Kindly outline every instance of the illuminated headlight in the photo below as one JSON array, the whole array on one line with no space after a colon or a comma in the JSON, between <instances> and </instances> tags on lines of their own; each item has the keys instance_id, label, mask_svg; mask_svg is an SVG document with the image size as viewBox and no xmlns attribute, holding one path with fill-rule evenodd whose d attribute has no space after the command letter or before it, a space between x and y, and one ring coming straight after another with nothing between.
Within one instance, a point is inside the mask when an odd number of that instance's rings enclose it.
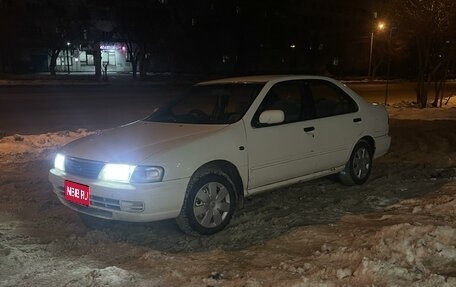
<instances>
[{"instance_id":1,"label":"illuminated headlight","mask_svg":"<svg viewBox=\"0 0 456 287\"><path fill-rule=\"evenodd\" d=\"M136 166L132 165L122 164L115 164L107 163L102 169L99 175L99 179L106 181L125 182L129 182L132 175L136 167Z\"/></svg>"},{"instance_id":2,"label":"illuminated headlight","mask_svg":"<svg viewBox=\"0 0 456 287\"><path fill-rule=\"evenodd\" d=\"M65 156L59 153L57 153L54 162L54 168L63 171L65 171Z\"/></svg>"},{"instance_id":3,"label":"illuminated headlight","mask_svg":"<svg viewBox=\"0 0 456 287\"><path fill-rule=\"evenodd\" d=\"M99 175L99 179L106 181L125 182L144 183L157 182L162 180L164 172L163 168L159 167L139 166L124 164L115 164L109 163L104 166Z\"/></svg>"}]
</instances>

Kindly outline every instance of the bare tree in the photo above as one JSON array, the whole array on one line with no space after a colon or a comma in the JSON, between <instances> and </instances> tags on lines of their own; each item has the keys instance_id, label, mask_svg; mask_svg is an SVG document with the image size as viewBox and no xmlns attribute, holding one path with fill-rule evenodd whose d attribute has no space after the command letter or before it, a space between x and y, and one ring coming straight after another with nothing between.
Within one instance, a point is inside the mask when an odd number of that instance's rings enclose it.
<instances>
[{"instance_id":1,"label":"bare tree","mask_svg":"<svg viewBox=\"0 0 456 287\"><path fill-rule=\"evenodd\" d=\"M144 78L148 69L149 57L154 51L154 47L157 47L158 43L163 43L172 37L171 33L166 33L171 19L169 8L160 1L147 1L131 0L129 1L115 1L111 3L115 25L114 33L117 40L121 42L125 43L132 67L133 78L137 76L138 70L141 78Z\"/></svg>"},{"instance_id":2,"label":"bare tree","mask_svg":"<svg viewBox=\"0 0 456 287\"><path fill-rule=\"evenodd\" d=\"M428 100L428 94L431 84L439 74L442 88L446 73L441 72L447 59L448 42L455 33L454 26L456 23L456 2L453 0L403 0L401 1L391 1L390 5L395 8L395 17L400 22L401 28L408 37L413 40L418 62L416 96L417 102L422 108L426 107Z\"/></svg>"},{"instance_id":3,"label":"bare tree","mask_svg":"<svg viewBox=\"0 0 456 287\"><path fill-rule=\"evenodd\" d=\"M69 27L67 25L68 22L64 21L62 18L58 17L56 18L47 18L45 23L48 24L45 31L44 36L45 45L48 47L48 55L50 59L49 66L49 71L51 75L56 75L56 67L57 59L60 53L64 48L64 42L68 32ZM54 17L59 14L58 10L54 10Z\"/></svg>"}]
</instances>

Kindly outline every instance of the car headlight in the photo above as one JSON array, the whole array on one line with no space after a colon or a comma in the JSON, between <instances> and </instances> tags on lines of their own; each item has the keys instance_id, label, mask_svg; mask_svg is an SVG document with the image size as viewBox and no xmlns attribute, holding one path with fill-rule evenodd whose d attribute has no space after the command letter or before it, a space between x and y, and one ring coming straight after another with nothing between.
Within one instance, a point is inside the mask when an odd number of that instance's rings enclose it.
<instances>
[{"instance_id":1,"label":"car headlight","mask_svg":"<svg viewBox=\"0 0 456 287\"><path fill-rule=\"evenodd\" d=\"M99 179L107 181L125 182L129 182L132 175L136 167L137 166L125 164L117 164L107 163L109 164L105 164L101 171L99 175Z\"/></svg>"},{"instance_id":2,"label":"car headlight","mask_svg":"<svg viewBox=\"0 0 456 287\"><path fill-rule=\"evenodd\" d=\"M144 183L157 182L162 181L164 173L164 171L162 167L150 166L137 166L132 176L130 181L133 182L140 183Z\"/></svg>"},{"instance_id":3,"label":"car headlight","mask_svg":"<svg viewBox=\"0 0 456 287\"><path fill-rule=\"evenodd\" d=\"M54 160L54 168L63 171L65 171L65 156L59 153L57 153Z\"/></svg>"},{"instance_id":4,"label":"car headlight","mask_svg":"<svg viewBox=\"0 0 456 287\"><path fill-rule=\"evenodd\" d=\"M162 180L164 172L163 168L159 167L143 166L139 166L124 164L119 164L107 163L102 169L99 175L99 179L106 181L125 182L144 183L157 182Z\"/></svg>"}]
</instances>

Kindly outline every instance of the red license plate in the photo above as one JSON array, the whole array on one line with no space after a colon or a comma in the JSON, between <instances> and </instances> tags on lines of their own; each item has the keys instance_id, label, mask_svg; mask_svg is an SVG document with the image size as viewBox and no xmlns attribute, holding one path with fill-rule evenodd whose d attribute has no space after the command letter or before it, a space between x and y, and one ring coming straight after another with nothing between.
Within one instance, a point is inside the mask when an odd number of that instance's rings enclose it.
<instances>
[{"instance_id":1,"label":"red license plate","mask_svg":"<svg viewBox=\"0 0 456 287\"><path fill-rule=\"evenodd\" d=\"M66 180L65 179L64 189L65 199L72 202L83 205L88 206L90 205L90 188L89 186Z\"/></svg>"}]
</instances>

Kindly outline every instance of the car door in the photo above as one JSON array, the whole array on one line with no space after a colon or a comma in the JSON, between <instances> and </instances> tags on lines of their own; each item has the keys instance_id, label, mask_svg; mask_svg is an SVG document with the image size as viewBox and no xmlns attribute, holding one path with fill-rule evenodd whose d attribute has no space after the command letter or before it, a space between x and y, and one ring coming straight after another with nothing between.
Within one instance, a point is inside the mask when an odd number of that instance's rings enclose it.
<instances>
[{"instance_id":1,"label":"car door","mask_svg":"<svg viewBox=\"0 0 456 287\"><path fill-rule=\"evenodd\" d=\"M314 138L310 133L303 137L305 124L302 120L303 116L303 98L301 81L296 80L292 81L286 81L275 84L268 92L260 105L253 118L250 125L246 124L247 138L249 149L249 190L301 176L304 174L312 172L315 167L315 164L312 159L313 154ZM272 125L261 125L258 120L260 113L266 110L283 110L285 118L283 123Z\"/></svg>"},{"instance_id":2,"label":"car door","mask_svg":"<svg viewBox=\"0 0 456 287\"><path fill-rule=\"evenodd\" d=\"M354 143L361 137L363 129L362 117L358 111L358 107L355 101L339 87L332 83L326 80L308 80L306 84L313 100L315 109L315 119L313 122L315 141L315 156L318 160L317 169L320 171L344 165L347 161Z\"/></svg>"}]
</instances>

